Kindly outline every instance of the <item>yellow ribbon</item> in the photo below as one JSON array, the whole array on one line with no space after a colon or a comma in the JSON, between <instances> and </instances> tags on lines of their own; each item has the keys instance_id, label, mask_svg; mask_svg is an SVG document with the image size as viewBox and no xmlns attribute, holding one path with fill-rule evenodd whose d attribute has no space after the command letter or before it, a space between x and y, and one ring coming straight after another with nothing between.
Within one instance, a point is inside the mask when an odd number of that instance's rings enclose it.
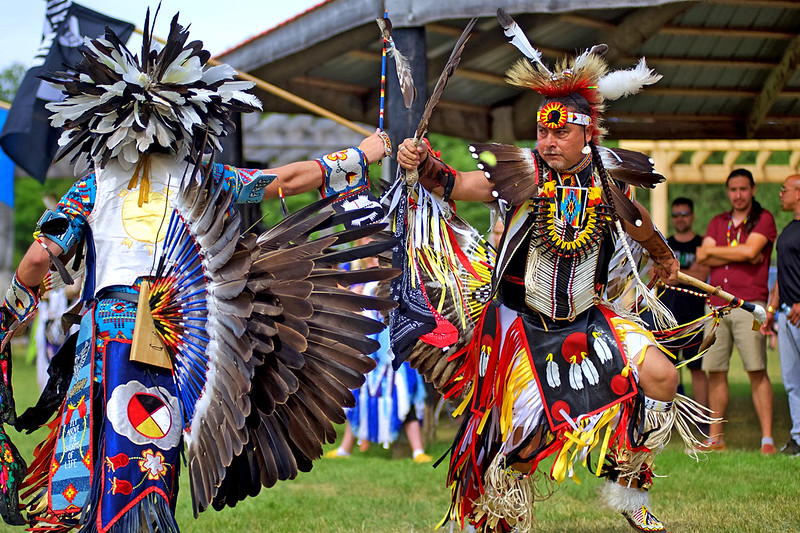
<instances>
[{"instance_id":1,"label":"yellow ribbon","mask_svg":"<svg viewBox=\"0 0 800 533\"><path fill-rule=\"evenodd\" d=\"M144 154L138 161L131 179L127 187L129 191L133 189L137 186L141 172L141 185L139 191L138 206L142 207L144 203L149 202L150 181L149 176L150 163L149 154Z\"/></svg>"}]
</instances>

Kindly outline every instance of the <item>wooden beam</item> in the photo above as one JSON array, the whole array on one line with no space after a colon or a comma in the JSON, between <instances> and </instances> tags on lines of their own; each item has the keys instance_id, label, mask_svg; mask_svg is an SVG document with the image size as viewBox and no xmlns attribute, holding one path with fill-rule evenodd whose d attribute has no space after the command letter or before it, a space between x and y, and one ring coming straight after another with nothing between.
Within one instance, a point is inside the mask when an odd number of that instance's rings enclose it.
<instances>
[{"instance_id":1,"label":"wooden beam","mask_svg":"<svg viewBox=\"0 0 800 533\"><path fill-rule=\"evenodd\" d=\"M679 3L667 4L634 10L622 22L612 29L601 30L600 32L607 35L607 39L603 39L608 43L609 49L606 55L607 61L612 64L618 60L621 56L634 54L642 45L662 30L664 26L680 14L693 7L694 2L677 2Z\"/></svg>"},{"instance_id":2,"label":"wooden beam","mask_svg":"<svg viewBox=\"0 0 800 533\"><path fill-rule=\"evenodd\" d=\"M696 27L684 26L670 26L664 28L659 32L663 35L703 37L717 37L743 39L776 40L790 40L795 37L795 33L770 30L758 30L746 28L714 27L704 27L700 26Z\"/></svg>"},{"instance_id":3,"label":"wooden beam","mask_svg":"<svg viewBox=\"0 0 800 533\"><path fill-rule=\"evenodd\" d=\"M706 3L725 5L732 5L738 7L755 7L770 8L791 9L796 10L800 9L800 4L795 0L706 0Z\"/></svg>"},{"instance_id":4,"label":"wooden beam","mask_svg":"<svg viewBox=\"0 0 800 533\"><path fill-rule=\"evenodd\" d=\"M789 79L793 74L800 62L800 35L796 35L787 47L778 65L770 73L766 80L760 93L752 106L746 122L746 132L748 138L752 138L761 125L766 115L781 94Z\"/></svg>"}]
</instances>

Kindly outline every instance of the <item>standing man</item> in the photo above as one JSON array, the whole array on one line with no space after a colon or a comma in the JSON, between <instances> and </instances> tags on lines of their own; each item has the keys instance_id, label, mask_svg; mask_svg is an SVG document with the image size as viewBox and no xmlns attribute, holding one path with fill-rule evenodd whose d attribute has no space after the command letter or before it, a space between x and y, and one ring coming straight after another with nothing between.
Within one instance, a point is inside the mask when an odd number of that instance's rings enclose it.
<instances>
[{"instance_id":1,"label":"standing man","mask_svg":"<svg viewBox=\"0 0 800 533\"><path fill-rule=\"evenodd\" d=\"M793 212L793 219L783 230L776 244L777 256L777 282L770 296L766 321L762 328L762 334L771 330L777 311L781 312L778 316L778 342L782 376L785 389L787 393L792 424L789 441L780 449L782 453L792 456L800 455L800 175L795 174L787 177L780 191L781 210Z\"/></svg>"},{"instance_id":2,"label":"standing man","mask_svg":"<svg viewBox=\"0 0 800 533\"><path fill-rule=\"evenodd\" d=\"M679 261L681 272L705 282L709 272L709 268L696 262L696 249L702 245L703 238L692 230L695 217L693 209L693 202L690 198L678 197L671 203L671 216L675 234L667 238L667 242ZM670 309L679 324L689 323L705 315L705 298L675 290L667 289L660 299ZM708 407L708 378L703 370L701 360L694 360L687 364L691 374L693 398L703 405ZM692 340L694 344L675 352L676 357L679 351L684 360L689 360L697 355L702 338L699 332ZM691 289L681 286L680 288Z\"/></svg>"},{"instance_id":3,"label":"standing man","mask_svg":"<svg viewBox=\"0 0 800 533\"><path fill-rule=\"evenodd\" d=\"M756 188L752 173L745 169L738 169L731 172L726 182L727 191L732 207L731 211L717 215L710 222L701 248L697 249L697 261L710 268L710 283L745 300L765 305L768 294L768 273L772 248L777 232L773 216L754 199ZM760 331L752 329L752 315L740 308L735 308L721 320L714 343L704 357L702 369L709 373L709 406L717 417L724 417L728 402L728 383L727 378L732 350L735 343L751 384L753 402L762 430L761 452L767 455L777 452L772 437L772 415L773 393L767 373L766 339ZM722 450L725 446L721 421L710 426L708 448ZM712 297L711 305L721 305L721 300Z\"/></svg>"}]
</instances>

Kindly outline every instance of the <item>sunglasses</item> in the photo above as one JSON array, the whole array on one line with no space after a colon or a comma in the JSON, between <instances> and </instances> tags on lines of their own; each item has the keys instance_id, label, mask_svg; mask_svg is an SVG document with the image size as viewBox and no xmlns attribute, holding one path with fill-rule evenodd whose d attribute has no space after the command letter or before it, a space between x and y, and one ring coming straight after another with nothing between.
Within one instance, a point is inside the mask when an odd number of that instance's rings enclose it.
<instances>
[{"instance_id":1,"label":"sunglasses","mask_svg":"<svg viewBox=\"0 0 800 533\"><path fill-rule=\"evenodd\" d=\"M675 212L671 213L671 218L686 217L692 215L693 213L689 211L684 211L680 212Z\"/></svg>"}]
</instances>

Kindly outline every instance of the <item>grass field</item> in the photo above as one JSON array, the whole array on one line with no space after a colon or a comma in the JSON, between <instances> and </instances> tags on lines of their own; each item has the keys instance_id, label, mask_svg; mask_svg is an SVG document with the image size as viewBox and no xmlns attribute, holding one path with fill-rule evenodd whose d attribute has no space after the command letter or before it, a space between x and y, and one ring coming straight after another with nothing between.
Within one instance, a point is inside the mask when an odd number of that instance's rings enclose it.
<instances>
[{"instance_id":1,"label":"grass field","mask_svg":"<svg viewBox=\"0 0 800 533\"><path fill-rule=\"evenodd\" d=\"M196 521L192 516L187 476L182 476L177 518L184 532L358 532L432 532L448 507L449 493L444 485L445 465L435 468L410 462L407 446L399 445L392 451L373 446L367 453L355 452L350 459L320 459L311 472L262 492L259 497L242 502L234 509L204 512ZM711 455L698 464L686 455L677 439L657 458L657 475L666 476L657 480L651 494L652 507L671 532L800 532L800 460L777 455L764 458L759 452L760 436L746 377L735 357L731 379L731 402L726 430L727 451ZM542 532L631 532L622 516L599 507L596 494L602 482L583 470L577 471L582 483L567 482L547 501L536 503L536 530ZM769 371L775 392L774 429L776 444L780 447L788 437L789 420L785 393L781 384L777 352L771 350ZM15 356L14 383L19 412L34 402L38 393L33 367L25 365L20 356ZM427 451L436 457L444 453L455 430L454 421L441 419L434 442L428 444ZM24 436L8 430L28 460L35 445L42 433ZM25 353L23 346L16 346L15 354ZM13 531L10 527L0 525L0 531ZM683 380L688 385L689 377L686 371Z\"/></svg>"}]
</instances>

